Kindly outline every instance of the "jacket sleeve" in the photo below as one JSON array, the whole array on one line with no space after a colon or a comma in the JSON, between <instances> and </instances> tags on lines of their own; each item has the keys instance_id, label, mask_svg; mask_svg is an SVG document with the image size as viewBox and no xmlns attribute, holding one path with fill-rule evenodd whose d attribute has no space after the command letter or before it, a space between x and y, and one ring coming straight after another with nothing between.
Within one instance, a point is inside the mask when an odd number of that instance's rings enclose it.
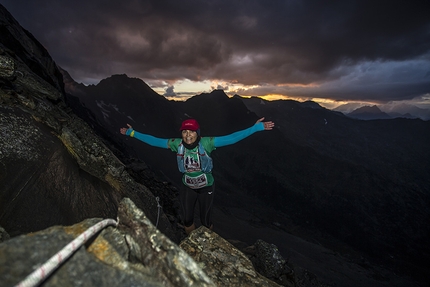
<instances>
[{"instance_id":1,"label":"jacket sleeve","mask_svg":"<svg viewBox=\"0 0 430 287\"><path fill-rule=\"evenodd\" d=\"M264 129L264 122L260 122L255 124L249 128L239 131L233 133L225 136L215 137L214 140L214 144L215 148L229 145L234 144L243 139L255 133L256 132L265 130Z\"/></svg>"},{"instance_id":2,"label":"jacket sleeve","mask_svg":"<svg viewBox=\"0 0 430 287\"><path fill-rule=\"evenodd\" d=\"M168 139L164 139L141 133L129 128L126 133L126 135L128 135L131 137L133 137L145 143L155 147L164 148L168 149Z\"/></svg>"}]
</instances>

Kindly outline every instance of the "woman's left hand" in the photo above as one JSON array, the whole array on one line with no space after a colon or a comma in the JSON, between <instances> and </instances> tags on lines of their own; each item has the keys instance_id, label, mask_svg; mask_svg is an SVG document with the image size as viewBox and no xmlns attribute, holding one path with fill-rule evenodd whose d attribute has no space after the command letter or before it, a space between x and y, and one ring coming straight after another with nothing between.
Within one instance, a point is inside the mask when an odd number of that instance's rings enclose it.
<instances>
[{"instance_id":1,"label":"woman's left hand","mask_svg":"<svg viewBox=\"0 0 430 287\"><path fill-rule=\"evenodd\" d=\"M266 121L268 122L263 122L264 126L264 130L272 130L275 125L272 121ZM264 117L258 120L257 121L256 123L262 122L265 118Z\"/></svg>"}]
</instances>

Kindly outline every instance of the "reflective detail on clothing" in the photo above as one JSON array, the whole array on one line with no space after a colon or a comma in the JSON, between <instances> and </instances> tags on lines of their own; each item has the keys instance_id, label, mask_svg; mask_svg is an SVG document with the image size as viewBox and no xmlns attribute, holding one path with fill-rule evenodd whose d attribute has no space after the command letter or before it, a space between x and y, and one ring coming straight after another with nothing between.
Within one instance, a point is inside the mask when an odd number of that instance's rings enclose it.
<instances>
[{"instance_id":1,"label":"reflective detail on clothing","mask_svg":"<svg viewBox=\"0 0 430 287\"><path fill-rule=\"evenodd\" d=\"M189 187L193 189L196 189L201 188L207 185L208 183L208 181L206 175L204 173L200 175L195 177L192 177L187 174L184 175L184 183Z\"/></svg>"},{"instance_id":2,"label":"reflective detail on clothing","mask_svg":"<svg viewBox=\"0 0 430 287\"><path fill-rule=\"evenodd\" d=\"M192 172L201 171L205 173L208 173L212 171L213 165L212 159L205 150L204 146L200 141L197 147L191 150L185 148L183 144L178 145L177 158L177 162L179 171L183 173L187 172L188 173Z\"/></svg>"},{"instance_id":3,"label":"reflective detail on clothing","mask_svg":"<svg viewBox=\"0 0 430 287\"><path fill-rule=\"evenodd\" d=\"M211 153L211 152L215 149L213 144L214 138L212 137L202 137L200 140L205 150L205 152L209 157ZM182 139L178 138L171 138L173 139L169 139L168 144L169 148L174 152L178 153L179 146L181 145L182 141ZM186 174L191 177L195 177L200 175L204 173L200 169L200 171L189 172L184 172L183 174L182 181L186 186L185 179L185 174ZM211 186L213 184L214 180L213 176L211 172L207 172L209 173L205 173L207 178L207 186ZM185 171L184 165L181 162L181 165L184 170ZM197 152L197 147L192 151ZM179 163L178 164L178 169L181 170Z\"/></svg>"}]
</instances>

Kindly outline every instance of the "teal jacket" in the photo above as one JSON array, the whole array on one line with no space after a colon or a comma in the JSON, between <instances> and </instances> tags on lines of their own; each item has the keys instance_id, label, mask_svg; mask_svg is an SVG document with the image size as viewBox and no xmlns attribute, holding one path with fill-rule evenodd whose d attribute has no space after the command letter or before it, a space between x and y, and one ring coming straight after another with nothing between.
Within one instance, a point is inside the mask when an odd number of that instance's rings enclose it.
<instances>
[{"instance_id":1,"label":"teal jacket","mask_svg":"<svg viewBox=\"0 0 430 287\"><path fill-rule=\"evenodd\" d=\"M140 133L132 129L128 129L126 134L152 146L163 148L168 148L177 153L178 170L183 173L183 183L191 188L199 188L212 185L214 181L212 174L213 163L210 157L211 152L217 148L233 144L251 135L256 132L264 130L264 124L261 122L255 124L249 128L229 134L229 135L213 137L201 137L198 147L191 150L186 149L182 144L182 139L178 138L164 139L145 134Z\"/></svg>"}]
</instances>

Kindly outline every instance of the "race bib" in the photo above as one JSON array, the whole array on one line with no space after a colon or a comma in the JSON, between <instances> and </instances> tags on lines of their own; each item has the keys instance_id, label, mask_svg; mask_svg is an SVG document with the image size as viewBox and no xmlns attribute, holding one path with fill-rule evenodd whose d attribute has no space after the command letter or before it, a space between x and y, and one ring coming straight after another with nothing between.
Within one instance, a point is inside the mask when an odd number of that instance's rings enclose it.
<instances>
[{"instance_id":1,"label":"race bib","mask_svg":"<svg viewBox=\"0 0 430 287\"><path fill-rule=\"evenodd\" d=\"M193 189L197 189L206 186L208 182L207 179L206 174L202 174L196 177L191 177L187 175L185 175L185 184L191 188Z\"/></svg>"}]
</instances>

